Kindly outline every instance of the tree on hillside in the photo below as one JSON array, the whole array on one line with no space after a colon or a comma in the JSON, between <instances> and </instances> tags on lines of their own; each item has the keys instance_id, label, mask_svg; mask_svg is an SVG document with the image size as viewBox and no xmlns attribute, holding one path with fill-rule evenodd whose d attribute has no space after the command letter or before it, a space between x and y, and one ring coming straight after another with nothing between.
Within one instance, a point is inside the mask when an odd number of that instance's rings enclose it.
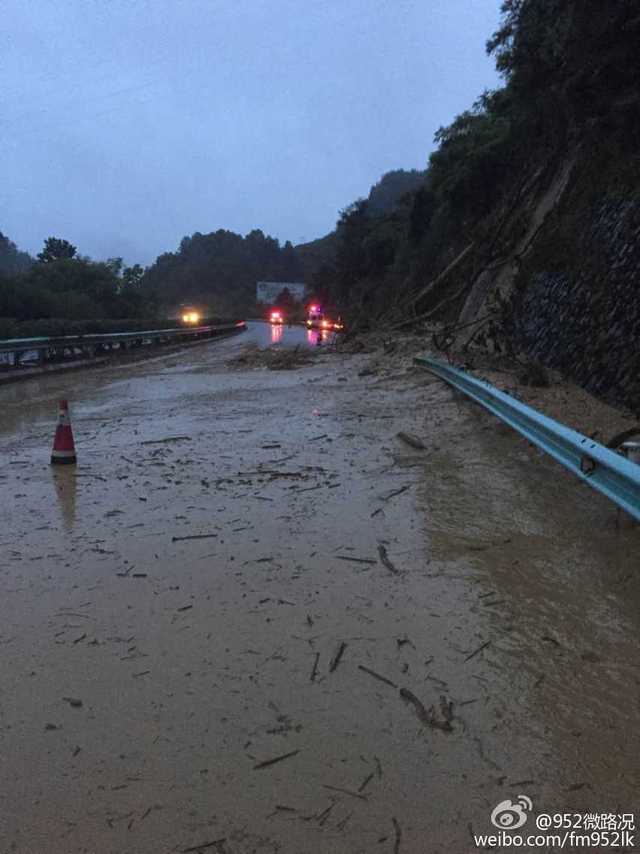
<instances>
[{"instance_id":1,"label":"tree on hillside","mask_svg":"<svg viewBox=\"0 0 640 854\"><path fill-rule=\"evenodd\" d=\"M12 241L0 231L0 273L9 276L25 271L33 264L33 260L28 253L20 251Z\"/></svg>"},{"instance_id":2,"label":"tree on hillside","mask_svg":"<svg viewBox=\"0 0 640 854\"><path fill-rule=\"evenodd\" d=\"M302 262L296 251L290 241L286 241L281 250L278 264L279 270L279 278L284 281L296 282L301 280L303 273Z\"/></svg>"},{"instance_id":3,"label":"tree on hillside","mask_svg":"<svg viewBox=\"0 0 640 854\"><path fill-rule=\"evenodd\" d=\"M66 240L49 236L45 241L43 250L38 255L38 260L42 263L49 263L63 259L72 259L76 254L76 247Z\"/></svg>"},{"instance_id":4,"label":"tree on hillside","mask_svg":"<svg viewBox=\"0 0 640 854\"><path fill-rule=\"evenodd\" d=\"M417 190L425 184L425 172L414 170L408 171L399 169L388 172L375 184L371 188L368 198L368 212L371 217L390 213L406 195Z\"/></svg>"},{"instance_id":5,"label":"tree on hillside","mask_svg":"<svg viewBox=\"0 0 640 854\"><path fill-rule=\"evenodd\" d=\"M495 55L497 68L503 75L521 113L543 133L562 133L611 114L612 109L627 115L637 128L638 95L637 82L640 72L640 18L636 3L625 0L504 0L501 25L487 43L487 51Z\"/></svg>"},{"instance_id":6,"label":"tree on hillside","mask_svg":"<svg viewBox=\"0 0 640 854\"><path fill-rule=\"evenodd\" d=\"M125 266L122 272L121 281L122 279L122 292L139 291L141 287L144 274L144 268L139 264L135 264L132 266Z\"/></svg>"}]
</instances>

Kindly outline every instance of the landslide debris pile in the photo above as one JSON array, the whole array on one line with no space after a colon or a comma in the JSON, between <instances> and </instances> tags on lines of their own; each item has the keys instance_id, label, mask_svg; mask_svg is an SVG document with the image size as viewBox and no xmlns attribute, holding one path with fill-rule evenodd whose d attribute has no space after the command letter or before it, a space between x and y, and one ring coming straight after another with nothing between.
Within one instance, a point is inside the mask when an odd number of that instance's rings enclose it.
<instances>
[{"instance_id":1,"label":"landslide debris pile","mask_svg":"<svg viewBox=\"0 0 640 854\"><path fill-rule=\"evenodd\" d=\"M276 347L261 348L257 345L248 345L239 355L226 363L229 368L236 370L244 370L265 368L271 370L294 370L306 366L314 361L317 354L310 349L297 346L292 348Z\"/></svg>"}]
</instances>

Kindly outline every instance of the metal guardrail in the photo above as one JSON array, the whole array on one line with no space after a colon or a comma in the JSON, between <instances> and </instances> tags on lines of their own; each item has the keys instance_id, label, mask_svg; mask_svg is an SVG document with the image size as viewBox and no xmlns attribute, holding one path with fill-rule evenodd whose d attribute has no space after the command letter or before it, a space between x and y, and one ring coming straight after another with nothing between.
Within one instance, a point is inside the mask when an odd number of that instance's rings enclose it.
<instances>
[{"instance_id":1,"label":"metal guardrail","mask_svg":"<svg viewBox=\"0 0 640 854\"><path fill-rule=\"evenodd\" d=\"M9 339L0 340L0 353L21 353L33 351L88 346L94 344L118 343L134 340L186 337L195 337L238 329L246 326L245 320L231 323L192 327L185 327L117 333L94 333L79 335Z\"/></svg>"},{"instance_id":2,"label":"metal guardrail","mask_svg":"<svg viewBox=\"0 0 640 854\"><path fill-rule=\"evenodd\" d=\"M640 521L640 466L576 431L546 416L496 388L488 382L471 376L465 372L430 357L424 356L414 359L416 364L427 369L476 401L554 458L582 480L603 494L636 519Z\"/></svg>"}]
</instances>

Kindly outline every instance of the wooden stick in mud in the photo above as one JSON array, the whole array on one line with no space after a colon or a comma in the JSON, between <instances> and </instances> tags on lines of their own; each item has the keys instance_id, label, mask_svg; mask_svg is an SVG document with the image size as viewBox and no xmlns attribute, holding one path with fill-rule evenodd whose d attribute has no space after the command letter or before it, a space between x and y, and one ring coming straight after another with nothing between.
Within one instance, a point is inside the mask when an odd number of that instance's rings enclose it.
<instances>
[{"instance_id":1,"label":"wooden stick in mud","mask_svg":"<svg viewBox=\"0 0 640 854\"><path fill-rule=\"evenodd\" d=\"M409 484L391 492L382 498L383 501L388 501L392 498L410 489L413 484Z\"/></svg>"},{"instance_id":2,"label":"wooden stick in mud","mask_svg":"<svg viewBox=\"0 0 640 854\"><path fill-rule=\"evenodd\" d=\"M400 695L404 700L412 705L420 721L426 726L439 729L445 732L452 732L452 727L449 719L439 720L435 715L433 708L427 710L420 700L408 689L402 688L400 691Z\"/></svg>"},{"instance_id":3,"label":"wooden stick in mud","mask_svg":"<svg viewBox=\"0 0 640 854\"><path fill-rule=\"evenodd\" d=\"M375 772L371 772L365 779L361 784L358 789L358 792L361 793L375 776Z\"/></svg>"},{"instance_id":4,"label":"wooden stick in mud","mask_svg":"<svg viewBox=\"0 0 640 854\"><path fill-rule=\"evenodd\" d=\"M146 440L141 442L142 445L158 444L167 443L178 441L191 441L193 437L187 436L175 436L161 439L151 440Z\"/></svg>"},{"instance_id":5,"label":"wooden stick in mud","mask_svg":"<svg viewBox=\"0 0 640 854\"><path fill-rule=\"evenodd\" d=\"M253 766L253 770L263 769L271 766L293 756L298 754L300 752L297 748L296 750L290 752L261 762Z\"/></svg>"},{"instance_id":6,"label":"wooden stick in mud","mask_svg":"<svg viewBox=\"0 0 640 854\"><path fill-rule=\"evenodd\" d=\"M317 674L318 665L320 654L321 653L316 653L315 658L314 664L312 670L310 678L310 681L314 682Z\"/></svg>"},{"instance_id":7,"label":"wooden stick in mud","mask_svg":"<svg viewBox=\"0 0 640 854\"><path fill-rule=\"evenodd\" d=\"M396 818L392 816L392 822L394 827L395 837L393 854L399 854L402 834L401 828Z\"/></svg>"},{"instance_id":8,"label":"wooden stick in mud","mask_svg":"<svg viewBox=\"0 0 640 854\"><path fill-rule=\"evenodd\" d=\"M183 849L183 854L189 854L189 852L198 852L207 848L217 847L218 846L223 845L226 840L226 837L223 838L203 843Z\"/></svg>"},{"instance_id":9,"label":"wooden stick in mud","mask_svg":"<svg viewBox=\"0 0 640 854\"><path fill-rule=\"evenodd\" d=\"M183 854L189 854L189 852L198 852L207 848L217 847L224 844L226 837L223 838L203 843L183 849Z\"/></svg>"},{"instance_id":10,"label":"wooden stick in mud","mask_svg":"<svg viewBox=\"0 0 640 854\"><path fill-rule=\"evenodd\" d=\"M380 561L388 570L394 574L399 574L399 571L391 561L388 556L386 548L383 544L378 544L378 550Z\"/></svg>"},{"instance_id":11,"label":"wooden stick in mud","mask_svg":"<svg viewBox=\"0 0 640 854\"><path fill-rule=\"evenodd\" d=\"M346 794L353 797L363 800L368 800L368 796L350 790L345 788L333 786L327 784L323 784L323 788L330 790L335 791Z\"/></svg>"},{"instance_id":12,"label":"wooden stick in mud","mask_svg":"<svg viewBox=\"0 0 640 854\"><path fill-rule=\"evenodd\" d=\"M341 659L347 646L346 642L341 642L333 658L330 663L329 672L334 672L340 662Z\"/></svg>"},{"instance_id":13,"label":"wooden stick in mud","mask_svg":"<svg viewBox=\"0 0 640 854\"><path fill-rule=\"evenodd\" d=\"M488 647L491 642L491 639L481 645L465 658L466 662L474 657L487 647Z\"/></svg>"},{"instance_id":14,"label":"wooden stick in mud","mask_svg":"<svg viewBox=\"0 0 640 854\"><path fill-rule=\"evenodd\" d=\"M414 448L418 450L425 450L426 447L423 441L418 437L412 434L401 431L397 433L397 438Z\"/></svg>"},{"instance_id":15,"label":"wooden stick in mud","mask_svg":"<svg viewBox=\"0 0 640 854\"><path fill-rule=\"evenodd\" d=\"M372 670L362 665L358 665L358 668L362 671L368 674L377 680L386 684L394 688L398 688L396 684L390 680L384 677Z\"/></svg>"}]
</instances>

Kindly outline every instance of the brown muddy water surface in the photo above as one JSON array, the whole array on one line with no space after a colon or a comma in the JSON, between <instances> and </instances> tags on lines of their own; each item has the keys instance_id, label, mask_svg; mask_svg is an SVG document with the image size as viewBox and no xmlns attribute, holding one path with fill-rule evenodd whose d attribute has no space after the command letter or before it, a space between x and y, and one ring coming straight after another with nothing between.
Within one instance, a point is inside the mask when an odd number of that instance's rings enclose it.
<instances>
[{"instance_id":1,"label":"brown muddy water surface","mask_svg":"<svg viewBox=\"0 0 640 854\"><path fill-rule=\"evenodd\" d=\"M245 335L133 365L56 376L0 390L1 580L0 851L40 854L158 854L199 850L230 854L445 854L475 851L471 833L490 833L490 813L499 801L526 793L538 812L637 812L640 783L639 530L616 524L616 509L479 409L412 365L409 357L319 352L313 364L294 371L232 370L225 364L266 333L255 325ZM70 399L79 463L76 469L49 467L57 398ZM420 435L427 450L415 450L396 438L400 430Z\"/></svg>"}]
</instances>

